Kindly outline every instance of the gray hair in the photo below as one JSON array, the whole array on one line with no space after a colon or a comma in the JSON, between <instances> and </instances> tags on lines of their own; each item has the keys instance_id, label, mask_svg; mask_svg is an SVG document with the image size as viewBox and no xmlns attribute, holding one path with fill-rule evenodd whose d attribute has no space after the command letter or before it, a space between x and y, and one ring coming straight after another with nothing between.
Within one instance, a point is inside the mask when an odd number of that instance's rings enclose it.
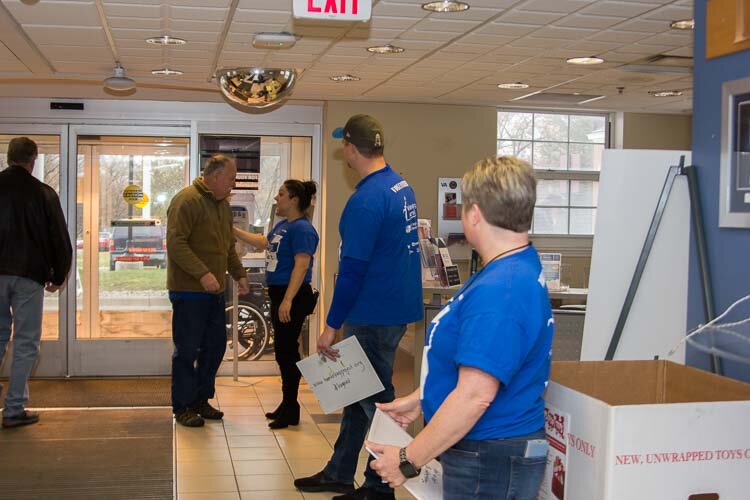
<instances>
[{"instance_id":1,"label":"gray hair","mask_svg":"<svg viewBox=\"0 0 750 500\"><path fill-rule=\"evenodd\" d=\"M527 162L511 156L488 157L479 162L469 171L465 173L462 179L462 202L466 210L476 203L485 218L491 225L519 233L528 231L531 226L536 198L536 181L532 168Z\"/></svg>"},{"instance_id":2,"label":"gray hair","mask_svg":"<svg viewBox=\"0 0 750 500\"><path fill-rule=\"evenodd\" d=\"M215 154L208 159L204 167L203 176L208 176L216 172L223 170L227 165L231 164L234 160L230 157L226 155L220 154Z\"/></svg>"}]
</instances>

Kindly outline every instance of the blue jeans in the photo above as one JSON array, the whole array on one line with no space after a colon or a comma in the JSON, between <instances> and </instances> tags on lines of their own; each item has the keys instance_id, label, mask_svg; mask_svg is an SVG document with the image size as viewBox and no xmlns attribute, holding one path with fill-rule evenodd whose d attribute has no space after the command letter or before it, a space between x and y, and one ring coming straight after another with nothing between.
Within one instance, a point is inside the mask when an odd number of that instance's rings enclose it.
<instances>
[{"instance_id":1,"label":"blue jeans","mask_svg":"<svg viewBox=\"0 0 750 500\"><path fill-rule=\"evenodd\" d=\"M24 412L24 406L28 400L28 380L38 356L41 334L44 292L43 286L33 280L18 276L0 275L0 362L3 358L11 335L11 323L13 327L13 357L8 389L4 404L3 418L18 416Z\"/></svg>"},{"instance_id":2,"label":"blue jeans","mask_svg":"<svg viewBox=\"0 0 750 500\"><path fill-rule=\"evenodd\" d=\"M225 301L224 294L209 295L184 298L170 292L170 300L173 306L172 331L174 350L172 357L172 406L175 413L189 408L197 403L214 397L216 374L222 361L226 349L227 339L225 319Z\"/></svg>"},{"instance_id":3,"label":"blue jeans","mask_svg":"<svg viewBox=\"0 0 750 500\"><path fill-rule=\"evenodd\" d=\"M353 481L360 453L374 415L376 402L389 402L394 400L394 389L392 383L393 367L396 350L406 330L406 325L388 326L360 325L344 324L344 338L355 336L358 340L384 387L383 391L344 408L343 415L338 437L334 446L334 453L324 470L326 476L336 481L348 483ZM370 461L374 459L370 455L366 469L364 487L384 492L392 491L370 467Z\"/></svg>"},{"instance_id":4,"label":"blue jeans","mask_svg":"<svg viewBox=\"0 0 750 500\"><path fill-rule=\"evenodd\" d=\"M547 460L546 456L530 458L524 458L527 440L545 439L544 429L528 435L505 439L474 441L462 440L441 454L440 459L443 470L443 500L493 499L514 500L535 500L544 474Z\"/></svg>"}]
</instances>

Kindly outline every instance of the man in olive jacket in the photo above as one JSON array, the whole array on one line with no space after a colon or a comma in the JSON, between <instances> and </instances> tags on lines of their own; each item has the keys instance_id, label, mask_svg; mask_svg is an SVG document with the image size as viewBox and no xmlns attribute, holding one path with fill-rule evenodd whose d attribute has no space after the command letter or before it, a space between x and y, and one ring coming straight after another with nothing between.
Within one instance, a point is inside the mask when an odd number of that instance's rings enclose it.
<instances>
[{"instance_id":1,"label":"man in olive jacket","mask_svg":"<svg viewBox=\"0 0 750 500\"><path fill-rule=\"evenodd\" d=\"M228 271L237 282L240 295L248 292L247 275L235 250L232 226L232 213L227 198L234 186L236 174L236 163L225 155L214 155L205 165L203 175L175 195L168 209L167 243L168 257L167 285L173 308L172 330L175 348L172 358L172 406L177 422L188 427L198 427L204 425L204 418L221 419L224 414L207 403L215 394L215 378L226 349L225 303L224 292L226 285L225 275Z\"/></svg>"}]
</instances>

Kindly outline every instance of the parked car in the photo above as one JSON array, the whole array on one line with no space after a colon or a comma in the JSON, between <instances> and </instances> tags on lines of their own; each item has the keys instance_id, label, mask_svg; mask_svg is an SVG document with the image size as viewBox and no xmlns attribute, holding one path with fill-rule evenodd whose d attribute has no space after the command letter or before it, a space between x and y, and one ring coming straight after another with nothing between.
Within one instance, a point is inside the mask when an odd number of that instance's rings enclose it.
<instances>
[{"instance_id":1,"label":"parked car","mask_svg":"<svg viewBox=\"0 0 750 500\"><path fill-rule=\"evenodd\" d=\"M99 237L98 244L100 252L105 252L109 250L111 237L112 236L110 232L103 231L99 233Z\"/></svg>"},{"instance_id":2,"label":"parked car","mask_svg":"<svg viewBox=\"0 0 750 500\"><path fill-rule=\"evenodd\" d=\"M166 251L165 228L158 219L119 219L112 221L112 234L109 245L110 255L110 270L116 270L116 262L143 262L144 266L155 266L161 268L166 268Z\"/></svg>"}]
</instances>

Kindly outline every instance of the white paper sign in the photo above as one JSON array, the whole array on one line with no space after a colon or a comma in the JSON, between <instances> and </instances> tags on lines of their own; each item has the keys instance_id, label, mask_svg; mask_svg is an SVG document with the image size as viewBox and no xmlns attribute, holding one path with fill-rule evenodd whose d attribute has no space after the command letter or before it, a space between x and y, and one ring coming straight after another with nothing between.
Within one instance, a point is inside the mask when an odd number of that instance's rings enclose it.
<instances>
[{"instance_id":1,"label":"white paper sign","mask_svg":"<svg viewBox=\"0 0 750 500\"><path fill-rule=\"evenodd\" d=\"M296 18L325 20L360 21L366 21L370 19L372 8L372 0L293 0L293 16Z\"/></svg>"},{"instance_id":2,"label":"white paper sign","mask_svg":"<svg viewBox=\"0 0 750 500\"><path fill-rule=\"evenodd\" d=\"M547 456L547 463L544 478L538 494L538 500L561 500L565 499L566 478L568 467L567 438L570 427L570 414L564 413L549 405L545 406L545 432L549 444Z\"/></svg>"},{"instance_id":3,"label":"white paper sign","mask_svg":"<svg viewBox=\"0 0 750 500\"><path fill-rule=\"evenodd\" d=\"M335 362L317 353L298 362L297 365L319 402L323 410L327 414L354 403L384 390L384 387L358 341L354 335L332 346L339 351L340 356Z\"/></svg>"},{"instance_id":4,"label":"white paper sign","mask_svg":"<svg viewBox=\"0 0 750 500\"><path fill-rule=\"evenodd\" d=\"M406 481L403 486L419 500L442 500L442 477L443 473L441 464L434 459L422 468L419 476ZM397 446L402 449L412 441L412 437L385 413L377 409L368 435L369 441L379 444ZM368 449L371 454L377 458L377 454Z\"/></svg>"}]
</instances>

